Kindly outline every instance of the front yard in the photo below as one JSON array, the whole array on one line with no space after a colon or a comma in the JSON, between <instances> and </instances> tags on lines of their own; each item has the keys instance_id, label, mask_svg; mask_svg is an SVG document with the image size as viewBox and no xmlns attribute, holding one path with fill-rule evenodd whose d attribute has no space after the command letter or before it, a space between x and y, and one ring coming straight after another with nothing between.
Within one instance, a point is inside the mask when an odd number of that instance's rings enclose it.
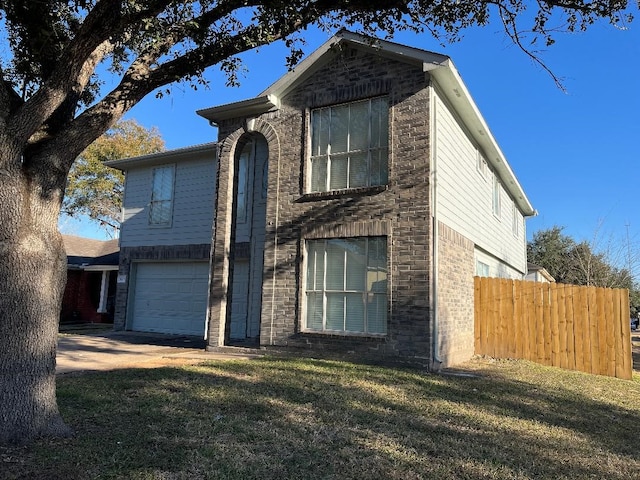
<instances>
[{"instance_id":1,"label":"front yard","mask_svg":"<svg viewBox=\"0 0 640 480\"><path fill-rule=\"evenodd\" d=\"M524 361L473 361L456 375L431 375L416 371L357 365L344 362L263 358L258 360L208 363L204 365L129 370L61 377L58 381L59 404L65 418L78 432L73 439L40 441L28 447L0 448L0 477L4 479L341 479L539 479L585 478L640 479L640 375L626 381L544 367Z\"/></svg>"}]
</instances>

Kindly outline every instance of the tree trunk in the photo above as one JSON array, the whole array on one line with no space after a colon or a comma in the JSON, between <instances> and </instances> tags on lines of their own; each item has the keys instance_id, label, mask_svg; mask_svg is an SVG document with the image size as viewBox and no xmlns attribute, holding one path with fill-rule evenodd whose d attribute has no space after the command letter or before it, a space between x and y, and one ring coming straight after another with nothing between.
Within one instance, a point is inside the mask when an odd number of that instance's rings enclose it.
<instances>
[{"instance_id":1,"label":"tree trunk","mask_svg":"<svg viewBox=\"0 0 640 480\"><path fill-rule=\"evenodd\" d=\"M58 411L55 386L55 372L58 326L62 297L66 281L66 255L57 223L62 188L55 187L60 181L44 174L26 173L24 166L16 170L0 170L0 443L23 443L42 436L68 436L72 432L64 423Z\"/></svg>"}]
</instances>

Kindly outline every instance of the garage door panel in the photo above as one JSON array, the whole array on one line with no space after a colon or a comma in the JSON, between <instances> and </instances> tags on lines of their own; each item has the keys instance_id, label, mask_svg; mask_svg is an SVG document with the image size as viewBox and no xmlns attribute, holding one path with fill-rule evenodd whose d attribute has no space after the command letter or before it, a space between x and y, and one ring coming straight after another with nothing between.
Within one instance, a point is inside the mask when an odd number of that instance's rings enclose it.
<instances>
[{"instance_id":1,"label":"garage door panel","mask_svg":"<svg viewBox=\"0 0 640 480\"><path fill-rule=\"evenodd\" d=\"M208 262L193 262L191 263L140 263L136 265L135 290L133 297L133 304L131 324L132 330L177 334L198 335L203 335L204 331L207 300L208 272Z\"/></svg>"}]
</instances>

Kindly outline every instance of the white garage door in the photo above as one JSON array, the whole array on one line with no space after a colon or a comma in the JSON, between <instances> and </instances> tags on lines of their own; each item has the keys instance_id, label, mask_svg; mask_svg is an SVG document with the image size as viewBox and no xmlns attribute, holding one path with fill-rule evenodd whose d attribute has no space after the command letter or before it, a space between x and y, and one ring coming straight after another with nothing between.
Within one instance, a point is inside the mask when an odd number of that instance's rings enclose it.
<instances>
[{"instance_id":1,"label":"white garage door","mask_svg":"<svg viewBox=\"0 0 640 480\"><path fill-rule=\"evenodd\" d=\"M200 336L204 334L207 299L208 273L208 262L194 262L190 263L136 263L135 283L133 295L133 306L131 324L131 329L137 331L155 332L175 334L196 335Z\"/></svg>"}]
</instances>

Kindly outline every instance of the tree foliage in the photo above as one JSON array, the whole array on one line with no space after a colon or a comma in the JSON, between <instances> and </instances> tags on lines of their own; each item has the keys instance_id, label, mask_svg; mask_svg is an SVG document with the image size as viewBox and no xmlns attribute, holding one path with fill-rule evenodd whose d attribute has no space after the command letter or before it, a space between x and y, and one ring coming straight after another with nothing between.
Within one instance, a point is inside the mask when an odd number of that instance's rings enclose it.
<instances>
[{"instance_id":1,"label":"tree foliage","mask_svg":"<svg viewBox=\"0 0 640 480\"><path fill-rule=\"evenodd\" d=\"M614 288L625 288L630 290L631 314L635 317L640 310L640 285L634 280L629 263L627 245L621 242L609 242L605 246L599 245L597 233L592 241L577 241L573 238L563 233L564 227L554 226L548 229L537 231L527 246L527 257L528 261L545 268L559 283Z\"/></svg>"},{"instance_id":2,"label":"tree foliage","mask_svg":"<svg viewBox=\"0 0 640 480\"><path fill-rule=\"evenodd\" d=\"M626 1L618 0L543 0L535 3L522 0L480 0L460 2L456 0L268 0L262 1L226 0L51 0L32 2L9 0L0 4L0 13L5 26L6 43L11 54L3 61L0 100L2 117L19 116L22 142L37 150L69 136L74 136L74 158L144 96L175 81L187 80L195 87L206 82L202 74L207 67L216 65L227 73L230 85L237 83L238 54L283 39L291 51L286 61L292 66L301 56L305 29L313 24L330 31L346 26L371 34L391 35L398 30L426 31L442 41L457 41L467 27L487 25L492 16L499 17L508 36L534 58L538 58L533 48L537 43L550 45L558 31L582 30L600 19L619 25L632 20ZM107 67L121 79L115 87L100 98L104 79L99 78L99 65Z\"/></svg>"},{"instance_id":3,"label":"tree foliage","mask_svg":"<svg viewBox=\"0 0 640 480\"><path fill-rule=\"evenodd\" d=\"M74 217L84 215L97 222L112 236L117 236L120 228L120 222L124 184L124 176L122 172L105 166L104 162L159 152L165 150L164 141L156 128L147 129L133 120L125 120L117 123L88 147L75 161L69 174L61 213Z\"/></svg>"}]
</instances>

